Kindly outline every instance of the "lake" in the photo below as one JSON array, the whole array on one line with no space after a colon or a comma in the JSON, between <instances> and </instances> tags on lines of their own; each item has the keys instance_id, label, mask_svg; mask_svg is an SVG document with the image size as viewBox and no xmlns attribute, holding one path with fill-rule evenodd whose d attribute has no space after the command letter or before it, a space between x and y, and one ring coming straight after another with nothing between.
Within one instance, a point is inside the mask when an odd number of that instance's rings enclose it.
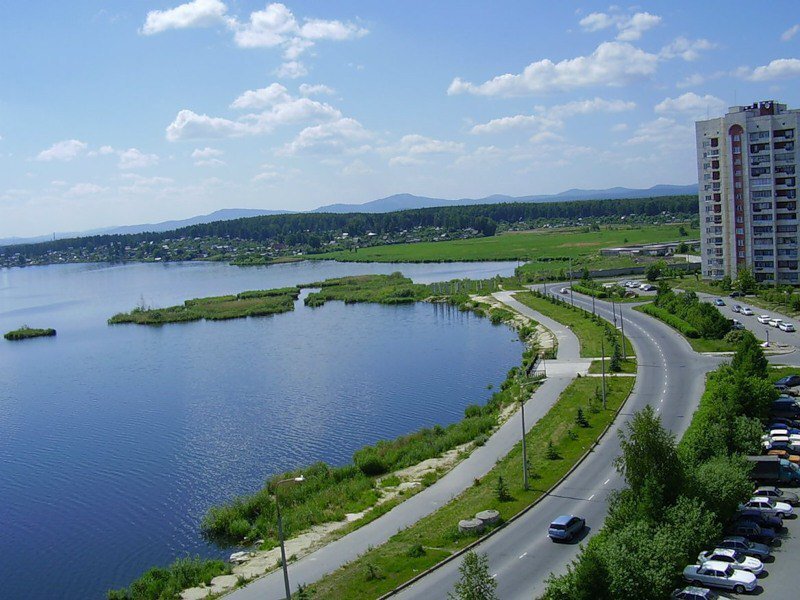
<instances>
[{"instance_id":1,"label":"lake","mask_svg":"<svg viewBox=\"0 0 800 600\"><path fill-rule=\"evenodd\" d=\"M487 401L489 384L498 385L520 358L523 347L508 328L448 307L421 303L407 306L345 305L337 301L312 310L298 303L294 312L270 317L166 325L156 328L128 325L108 326L105 319L140 303L166 307L189 298L287 286L347 275L401 271L419 283L512 273L515 263L481 263L412 265L306 262L243 268L216 263L60 265L0 270L0 334L23 325L56 328L59 336L0 344L0 598L103 598L107 589L125 586L150 566L164 565L183 555L224 556L230 554L203 542L198 525L207 508L256 489L273 473L323 460L336 465L346 463L360 446L438 423L459 421L467 404Z\"/></svg>"}]
</instances>

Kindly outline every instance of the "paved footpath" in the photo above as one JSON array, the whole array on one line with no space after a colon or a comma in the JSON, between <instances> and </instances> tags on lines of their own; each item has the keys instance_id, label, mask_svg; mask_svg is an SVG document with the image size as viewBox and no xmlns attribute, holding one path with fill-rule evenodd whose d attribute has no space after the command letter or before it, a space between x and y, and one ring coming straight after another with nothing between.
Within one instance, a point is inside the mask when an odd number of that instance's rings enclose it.
<instances>
[{"instance_id":1,"label":"paved footpath","mask_svg":"<svg viewBox=\"0 0 800 600\"><path fill-rule=\"evenodd\" d=\"M518 411L492 435L485 445L476 449L466 458L434 484L405 501L380 518L289 565L289 574L293 592L301 584L311 583L355 559L369 548L383 544L393 535L443 506L491 470L497 460L506 455L520 439L521 423ZM511 298L511 293L501 292L494 294L496 298L552 330L558 341L557 360L546 361L546 369L548 377L525 404L526 426L528 430L546 414L577 373L585 374L592 360L580 359L578 339L569 329ZM282 572L278 569L229 594L226 598L233 600L277 600L285 597Z\"/></svg>"}]
</instances>

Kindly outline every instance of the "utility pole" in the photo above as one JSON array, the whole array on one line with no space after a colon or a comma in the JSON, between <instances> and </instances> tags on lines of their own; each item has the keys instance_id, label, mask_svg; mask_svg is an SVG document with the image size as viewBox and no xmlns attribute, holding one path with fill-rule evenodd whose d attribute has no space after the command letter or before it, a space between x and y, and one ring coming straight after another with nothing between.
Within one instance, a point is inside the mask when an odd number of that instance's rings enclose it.
<instances>
[{"instance_id":1,"label":"utility pole","mask_svg":"<svg viewBox=\"0 0 800 600\"><path fill-rule=\"evenodd\" d=\"M626 342L624 332L624 320L620 309L620 317L621 333L622 341L621 339L622 346L623 360L627 360L626 353Z\"/></svg>"},{"instance_id":2,"label":"utility pole","mask_svg":"<svg viewBox=\"0 0 800 600\"><path fill-rule=\"evenodd\" d=\"M614 327L616 328L617 322L616 310L615 305L615 303L613 299L613 297L611 301L612 305L612 311Z\"/></svg>"},{"instance_id":3,"label":"utility pole","mask_svg":"<svg viewBox=\"0 0 800 600\"><path fill-rule=\"evenodd\" d=\"M569 262L569 270L570 292L570 298L571 304L574 308L574 302L572 286L573 284L572 260L570 257Z\"/></svg>"},{"instance_id":4,"label":"utility pole","mask_svg":"<svg viewBox=\"0 0 800 600\"><path fill-rule=\"evenodd\" d=\"M595 296L592 296L592 314L595 315Z\"/></svg>"},{"instance_id":5,"label":"utility pole","mask_svg":"<svg viewBox=\"0 0 800 600\"><path fill-rule=\"evenodd\" d=\"M605 339L601 338L601 350L602 380L602 397L603 409L606 410L606 390L605 367L605 359L604 344L604 340Z\"/></svg>"},{"instance_id":6,"label":"utility pole","mask_svg":"<svg viewBox=\"0 0 800 600\"><path fill-rule=\"evenodd\" d=\"M524 415L525 396L522 381L520 381L520 406L521 412L522 434L523 469L523 485L525 490L529 490L528 479L528 467L526 443L525 413Z\"/></svg>"}]
</instances>

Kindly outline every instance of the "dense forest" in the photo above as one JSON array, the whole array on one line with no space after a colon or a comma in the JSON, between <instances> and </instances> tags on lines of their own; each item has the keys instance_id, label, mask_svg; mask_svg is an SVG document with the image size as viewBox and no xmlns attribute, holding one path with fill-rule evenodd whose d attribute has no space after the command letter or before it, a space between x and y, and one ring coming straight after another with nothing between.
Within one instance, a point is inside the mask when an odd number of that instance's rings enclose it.
<instances>
[{"instance_id":1,"label":"dense forest","mask_svg":"<svg viewBox=\"0 0 800 600\"><path fill-rule=\"evenodd\" d=\"M301 244L318 247L322 238L338 232L356 236L390 233L422 227L439 227L450 232L471 228L486 236L494 235L499 223L514 223L519 221L556 220L634 215L656 216L665 213L676 215L697 215L697 196L669 196L652 198L551 202L543 203L514 203L437 207L385 213L350 213L346 214L312 213L287 214L253 217L195 225L168 232L94 236L56 240L41 243L0 247L0 255L11 256L18 254L30 257L40 256L52 251L92 248L102 246L133 246L145 242L160 242L167 239L186 238L224 238L278 243L290 246Z\"/></svg>"}]
</instances>

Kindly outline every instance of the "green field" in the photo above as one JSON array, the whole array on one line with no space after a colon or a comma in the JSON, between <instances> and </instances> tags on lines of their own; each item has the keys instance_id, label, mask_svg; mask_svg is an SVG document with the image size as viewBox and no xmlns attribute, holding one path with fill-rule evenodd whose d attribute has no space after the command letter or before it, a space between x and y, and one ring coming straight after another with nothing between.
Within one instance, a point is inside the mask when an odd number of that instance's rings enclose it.
<instances>
[{"instance_id":1,"label":"green field","mask_svg":"<svg viewBox=\"0 0 800 600\"><path fill-rule=\"evenodd\" d=\"M529 307L567 326L578 338L580 345L580 356L586 358L596 358L601 356L603 348L600 341L604 339L605 327L605 321L597 322L587 317L585 312L566 305L556 304L527 292L514 294L514 298ZM633 358L635 354L629 340L625 339L626 355ZM605 350L607 358L611 351L610 344L606 343Z\"/></svg>"},{"instance_id":2,"label":"green field","mask_svg":"<svg viewBox=\"0 0 800 600\"><path fill-rule=\"evenodd\" d=\"M600 248L621 245L672 241L681 239L678 225L652 226L603 228L599 231L587 232L583 229L545 229L531 232L509 233L489 237L437 242L426 242L378 246L360 249L356 252L342 251L308 256L309 259L330 259L347 262L437 262L470 261L555 259L559 266L570 258L586 258L597 254ZM629 258L604 258L611 266L630 266L634 262ZM684 224L689 239L699 237L699 231ZM525 267L532 269L536 266L548 267L548 262L534 263Z\"/></svg>"}]
</instances>

